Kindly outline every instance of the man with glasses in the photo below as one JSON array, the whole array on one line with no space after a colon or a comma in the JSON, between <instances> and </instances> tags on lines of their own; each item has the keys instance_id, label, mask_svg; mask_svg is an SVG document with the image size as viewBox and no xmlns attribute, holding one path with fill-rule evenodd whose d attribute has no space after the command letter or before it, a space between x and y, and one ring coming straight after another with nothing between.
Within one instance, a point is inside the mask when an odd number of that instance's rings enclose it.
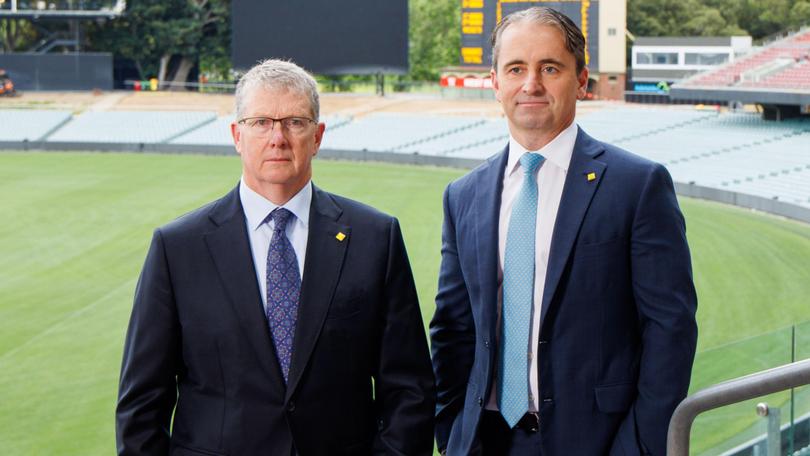
<instances>
[{"instance_id":1,"label":"man with glasses","mask_svg":"<svg viewBox=\"0 0 810 456\"><path fill-rule=\"evenodd\" d=\"M290 62L267 60L248 71L236 88L236 120L230 128L243 165L240 184L224 197L156 230L136 291L125 348L119 391L116 433L119 454L254 455L431 454L435 387L413 279L397 220L359 203L326 192L313 185L311 162L318 151L326 126L320 122L316 81L301 68Z\"/></svg>"}]
</instances>

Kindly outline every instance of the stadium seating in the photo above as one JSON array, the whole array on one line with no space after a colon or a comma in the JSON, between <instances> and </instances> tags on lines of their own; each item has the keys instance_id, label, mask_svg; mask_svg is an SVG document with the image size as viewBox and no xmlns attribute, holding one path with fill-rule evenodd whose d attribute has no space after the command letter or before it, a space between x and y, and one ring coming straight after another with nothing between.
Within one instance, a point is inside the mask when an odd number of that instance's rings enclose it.
<instances>
[{"instance_id":1,"label":"stadium seating","mask_svg":"<svg viewBox=\"0 0 810 456\"><path fill-rule=\"evenodd\" d=\"M810 208L810 120L795 119L778 122L763 121L756 113L722 113L676 107L658 108L621 107L594 111L578 116L577 123L590 135L665 165L675 181L773 199ZM0 141L43 141L47 142L165 144L180 146L212 146L232 150L230 131L233 116L218 117L214 112L89 112L74 116L64 111L0 110ZM322 149L381 152L457 158L484 159L501 150L508 142L508 128L505 118L491 118L385 113L378 113L355 118L337 115L324 116L327 129ZM795 71L808 71L809 64L793 67Z\"/></svg>"},{"instance_id":2,"label":"stadium seating","mask_svg":"<svg viewBox=\"0 0 810 456\"><path fill-rule=\"evenodd\" d=\"M227 116L223 117L219 117L214 120L176 137L170 140L169 143L174 144L187 144L218 145L226 146L232 144L233 140L230 133L230 125L233 120L233 116Z\"/></svg>"},{"instance_id":3,"label":"stadium seating","mask_svg":"<svg viewBox=\"0 0 810 456\"><path fill-rule=\"evenodd\" d=\"M758 115L732 113L720 114L692 113L696 116L692 121L684 120L668 124L660 119L660 127L624 136L620 124L634 115L622 110L598 112L578 119L578 123L594 136L666 165L675 181L728 190L779 200L810 207L810 123L805 120L793 120L775 123L761 120ZM662 119L671 114L659 114L648 112L647 117ZM615 124L611 129L611 118Z\"/></svg>"},{"instance_id":4,"label":"stadium seating","mask_svg":"<svg viewBox=\"0 0 810 456\"><path fill-rule=\"evenodd\" d=\"M494 119L476 123L473 127L454 131L428 142L411 145L405 151L427 155L483 159L502 149L508 140L508 129L505 119Z\"/></svg>"},{"instance_id":5,"label":"stadium seating","mask_svg":"<svg viewBox=\"0 0 810 456\"><path fill-rule=\"evenodd\" d=\"M327 149L348 150L364 150L381 152L386 151L405 151L414 143L422 140L426 141L446 135L458 130L468 128L481 122L481 118L427 116L419 115L378 113L356 119L338 129L331 129L329 134L325 135L322 147Z\"/></svg>"},{"instance_id":6,"label":"stadium seating","mask_svg":"<svg viewBox=\"0 0 810 456\"><path fill-rule=\"evenodd\" d=\"M772 43L746 56L707 72L700 73L680 83L681 87L731 87L735 86L765 88L801 88L810 89L810 67L807 63L810 59L810 29L806 29L797 33ZM746 74L756 74L758 70L762 70L762 77L747 81L743 80ZM766 71L770 65L776 69L773 73ZM787 64L774 66L774 62L787 62Z\"/></svg>"},{"instance_id":7,"label":"stadium seating","mask_svg":"<svg viewBox=\"0 0 810 456\"><path fill-rule=\"evenodd\" d=\"M774 75L760 82L760 86L791 89L791 88L806 89L810 89L810 60L805 60L788 69Z\"/></svg>"},{"instance_id":8,"label":"stadium seating","mask_svg":"<svg viewBox=\"0 0 810 456\"><path fill-rule=\"evenodd\" d=\"M49 141L117 143L163 143L193 130L205 124L216 121L216 114L205 112L136 112L113 111L109 112L87 112L76 116L69 122L49 137Z\"/></svg>"},{"instance_id":9,"label":"stadium seating","mask_svg":"<svg viewBox=\"0 0 810 456\"><path fill-rule=\"evenodd\" d=\"M0 110L0 141L35 141L44 139L46 136L71 119L71 111L24 110Z\"/></svg>"},{"instance_id":10,"label":"stadium seating","mask_svg":"<svg viewBox=\"0 0 810 456\"><path fill-rule=\"evenodd\" d=\"M172 144L208 145L217 146L229 146L233 144L233 140L230 131L230 124L233 122L234 116L224 116L203 124L199 127L173 138L168 142ZM327 126L330 132L350 122L351 118L346 116L327 116L321 119Z\"/></svg>"}]
</instances>

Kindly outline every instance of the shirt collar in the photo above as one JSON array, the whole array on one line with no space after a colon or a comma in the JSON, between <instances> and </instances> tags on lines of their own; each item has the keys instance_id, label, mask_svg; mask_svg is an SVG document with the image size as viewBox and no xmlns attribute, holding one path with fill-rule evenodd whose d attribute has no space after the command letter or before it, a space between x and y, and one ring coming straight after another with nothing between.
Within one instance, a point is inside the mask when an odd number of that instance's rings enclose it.
<instances>
[{"instance_id":1,"label":"shirt collar","mask_svg":"<svg viewBox=\"0 0 810 456\"><path fill-rule=\"evenodd\" d=\"M244 177L240 178L239 194L243 209L250 229L255 231L262 225L268 215L279 206L271 202L247 186L244 181ZM307 229L312 196L312 184L310 180L303 188L286 203L281 206L292 212L294 216L300 220Z\"/></svg>"},{"instance_id":2,"label":"shirt collar","mask_svg":"<svg viewBox=\"0 0 810 456\"><path fill-rule=\"evenodd\" d=\"M578 131L578 127L574 121L568 127L561 132L550 142L537 151L529 151L517 142L514 137L510 134L509 149L509 154L507 164L505 171L505 176L511 175L518 167L520 157L526 152L539 153L549 162L566 172L569 166Z\"/></svg>"}]
</instances>

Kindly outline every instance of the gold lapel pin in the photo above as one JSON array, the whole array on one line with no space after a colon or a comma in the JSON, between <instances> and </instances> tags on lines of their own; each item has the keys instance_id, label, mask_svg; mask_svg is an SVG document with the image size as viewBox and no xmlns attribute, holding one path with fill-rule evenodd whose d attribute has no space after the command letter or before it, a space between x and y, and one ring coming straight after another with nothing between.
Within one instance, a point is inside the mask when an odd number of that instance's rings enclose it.
<instances>
[{"instance_id":1,"label":"gold lapel pin","mask_svg":"<svg viewBox=\"0 0 810 456\"><path fill-rule=\"evenodd\" d=\"M340 232L338 233L337 233L335 237L337 240L342 242L346 237L346 236L344 233Z\"/></svg>"},{"instance_id":2,"label":"gold lapel pin","mask_svg":"<svg viewBox=\"0 0 810 456\"><path fill-rule=\"evenodd\" d=\"M595 180L596 178L596 174L595 172L591 172L587 174L587 179L589 182Z\"/></svg>"}]
</instances>

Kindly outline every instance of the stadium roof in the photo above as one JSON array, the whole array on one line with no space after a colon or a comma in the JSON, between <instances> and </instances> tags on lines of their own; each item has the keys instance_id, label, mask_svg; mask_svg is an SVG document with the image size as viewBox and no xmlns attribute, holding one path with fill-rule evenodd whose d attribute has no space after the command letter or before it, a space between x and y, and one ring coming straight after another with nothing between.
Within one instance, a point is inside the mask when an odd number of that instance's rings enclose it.
<instances>
[{"instance_id":1,"label":"stadium roof","mask_svg":"<svg viewBox=\"0 0 810 456\"><path fill-rule=\"evenodd\" d=\"M732 37L637 37L633 44L636 46L732 46Z\"/></svg>"},{"instance_id":2,"label":"stadium roof","mask_svg":"<svg viewBox=\"0 0 810 456\"><path fill-rule=\"evenodd\" d=\"M670 96L674 99L698 100L705 99L719 101L738 101L744 103L757 104L810 105L810 91L803 89L796 89L753 87L749 88L735 87L695 86L673 85L670 91Z\"/></svg>"},{"instance_id":3,"label":"stadium roof","mask_svg":"<svg viewBox=\"0 0 810 456\"><path fill-rule=\"evenodd\" d=\"M95 8L85 7L84 3L74 6L69 5L63 8L63 4L48 3L44 1L12 0L0 0L0 17L9 18L24 18L37 19L41 18L62 19L85 19L114 18L122 15L126 7L126 0L110 0L94 2Z\"/></svg>"}]
</instances>

